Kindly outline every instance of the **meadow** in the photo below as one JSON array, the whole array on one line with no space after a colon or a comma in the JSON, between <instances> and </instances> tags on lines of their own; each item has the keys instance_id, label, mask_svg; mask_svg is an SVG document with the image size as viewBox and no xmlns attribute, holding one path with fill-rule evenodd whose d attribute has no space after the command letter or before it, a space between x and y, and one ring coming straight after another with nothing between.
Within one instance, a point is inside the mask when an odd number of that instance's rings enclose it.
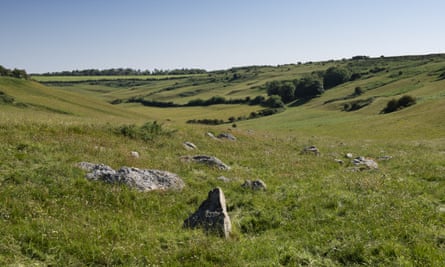
<instances>
[{"instance_id":1,"label":"meadow","mask_svg":"<svg viewBox=\"0 0 445 267\"><path fill-rule=\"evenodd\" d=\"M249 67L210 73L206 75L134 84L81 81L77 83L44 84L34 81L0 77L0 91L13 98L15 102L0 105L0 265L27 266L295 266L443 266L445 262L445 89L441 74L445 72L445 59L443 55L334 61L276 66ZM215 105L204 107L158 108L132 103L110 104L111 100L135 97L183 103L196 98L206 99L215 95L238 98L266 95L263 87L268 81L293 79L335 66L349 66L362 73L377 66L386 70L365 74L360 79L344 83L301 105L288 105L284 112L270 116L215 126L185 123L189 119L240 116L262 108L254 105ZM187 186L180 192L166 191L140 192L122 185L88 181L76 164L82 161L101 163L117 168L124 166L165 170L178 174ZM182 229L182 223L200 205L210 190L218 186L224 191L233 228L232 236L227 240L196 230ZM229 172L180 161L180 156L202 154L216 156L233 168ZM124 136L120 130L125 125L139 125L154 121L161 125L162 131L148 139ZM389 100L405 94L416 96L417 104L393 113L379 114ZM342 108L356 87L365 88L360 98L376 98L371 104L354 112L345 112ZM346 153L374 158L380 163L377 170L354 171ZM247 179L262 179L267 185L267 191L251 191L240 186ZM218 141L207 137L206 132L231 132L238 141ZM301 154L302 149L313 144L321 151L320 156ZM198 151L186 151L182 145L187 140L198 146ZM131 157L130 151L139 151L140 158ZM220 175L229 178L229 183L219 180Z\"/></svg>"}]
</instances>

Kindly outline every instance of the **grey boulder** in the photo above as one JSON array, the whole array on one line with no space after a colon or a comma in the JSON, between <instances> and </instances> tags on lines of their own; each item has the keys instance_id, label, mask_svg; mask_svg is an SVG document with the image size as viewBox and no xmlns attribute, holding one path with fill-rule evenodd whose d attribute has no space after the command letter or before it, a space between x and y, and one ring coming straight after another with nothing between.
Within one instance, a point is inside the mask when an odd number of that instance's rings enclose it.
<instances>
[{"instance_id":1,"label":"grey boulder","mask_svg":"<svg viewBox=\"0 0 445 267\"><path fill-rule=\"evenodd\" d=\"M222 237L229 238L231 231L231 221L226 209L226 203L224 194L221 188L217 187L209 192L207 198L199 207L197 211L184 220L183 225L184 228L202 228L208 233L214 233Z\"/></svg>"},{"instance_id":2,"label":"grey boulder","mask_svg":"<svg viewBox=\"0 0 445 267\"><path fill-rule=\"evenodd\" d=\"M86 179L102 181L109 183L123 183L130 187L135 188L141 191L164 190L181 190L185 185L182 179L178 175L166 171L134 168L130 167L123 167L118 170L117 171L106 165L102 164L95 164L86 162L82 162L77 165L82 169L90 172L86 174Z\"/></svg>"}]
</instances>

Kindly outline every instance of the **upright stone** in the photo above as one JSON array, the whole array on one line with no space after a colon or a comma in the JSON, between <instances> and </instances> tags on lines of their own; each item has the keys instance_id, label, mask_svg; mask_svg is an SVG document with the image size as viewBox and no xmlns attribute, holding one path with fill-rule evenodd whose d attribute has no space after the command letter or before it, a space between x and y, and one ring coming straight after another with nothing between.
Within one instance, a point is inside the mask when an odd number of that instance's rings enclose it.
<instances>
[{"instance_id":1,"label":"upright stone","mask_svg":"<svg viewBox=\"0 0 445 267\"><path fill-rule=\"evenodd\" d=\"M200 206L197 211L184 220L183 227L193 229L198 227L204 229L208 233L215 233L222 237L229 238L231 231L231 222L228 214L226 208L225 196L221 188L217 187L208 193L208 197Z\"/></svg>"}]
</instances>

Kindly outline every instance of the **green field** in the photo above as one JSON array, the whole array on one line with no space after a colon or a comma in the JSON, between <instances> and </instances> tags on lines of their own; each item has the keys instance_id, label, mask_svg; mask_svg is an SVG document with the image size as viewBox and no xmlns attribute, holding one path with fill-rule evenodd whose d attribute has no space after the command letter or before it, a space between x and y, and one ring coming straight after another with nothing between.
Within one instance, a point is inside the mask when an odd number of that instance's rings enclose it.
<instances>
[{"instance_id":1,"label":"green field","mask_svg":"<svg viewBox=\"0 0 445 267\"><path fill-rule=\"evenodd\" d=\"M445 55L417 56L347 60L273 66L252 66L172 79L135 80L127 77L66 80L55 77L37 81L0 77L0 200L0 265L7 266L444 266L445 259ZM228 122L228 118L247 116L264 108L258 105L236 104L184 107L155 107L127 101L137 97L146 100L184 104L192 100L220 96L226 99L240 99L267 96L266 83L275 80L291 80L313 75L334 66L348 68L362 77L341 84L304 103L292 102L280 113L265 117ZM122 166L164 170L178 174L186 183L184 190L179 192L159 191L144 193L119 185L88 181L76 164L82 161L106 164L116 169ZM182 222L201 204L210 190L218 186L224 191L233 229L231 237L227 240L196 230L182 229ZM233 168L229 172L182 162L180 156L202 154L216 156ZM126 125L139 125L154 121L161 125L162 131L148 140L124 135L120 129ZM375 158L379 165L379 170L353 171L345 153ZM390 100L404 95L414 96L416 104L392 113L380 114ZM246 179L262 179L267 185L267 191L251 191L240 187ZM231 132L238 141L217 141L207 137L206 132ZM373 98L370 104L355 111L342 111L346 103ZM227 120L218 126L185 123L191 119L207 119ZM303 148L312 145L318 146L321 156L300 154ZM196 152L186 151L181 144L187 140L199 146ZM358 86L364 91L358 96L350 97ZM139 151L141 158L132 158L129 151ZM217 180L219 176L229 177L230 183ZM111 104L116 98L122 103ZM335 159L344 160L341 166Z\"/></svg>"}]
</instances>

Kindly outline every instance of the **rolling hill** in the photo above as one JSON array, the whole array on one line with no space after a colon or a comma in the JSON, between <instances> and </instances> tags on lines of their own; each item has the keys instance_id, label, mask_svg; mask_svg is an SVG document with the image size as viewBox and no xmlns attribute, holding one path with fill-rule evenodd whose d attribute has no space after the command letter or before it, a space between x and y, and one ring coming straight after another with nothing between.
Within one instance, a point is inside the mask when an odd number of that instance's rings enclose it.
<instances>
[{"instance_id":1,"label":"rolling hill","mask_svg":"<svg viewBox=\"0 0 445 267\"><path fill-rule=\"evenodd\" d=\"M445 134L445 54L412 56L370 58L361 56L345 60L269 66L251 66L211 72L205 74L156 77L137 76L127 77L34 77L30 80L0 76L0 265L25 266L385 266L441 266L445 260ZM77 167L79 162L101 163L117 169L123 166L170 171L181 177L186 185L182 191L155 191L143 193L120 184L110 184L85 179L85 172ZM202 231L185 229L181 226L214 187L220 187L226 196L227 210L232 222L232 232L228 240ZM308 77L324 81L329 68L347 70L349 79L340 82L316 96L293 99L266 117L261 111L275 109L265 105L271 84L291 87ZM227 171L183 161L185 155L214 155L232 167ZM389 101L410 95L416 103L391 113L382 114ZM349 155L374 159L379 164L377 169L357 169ZM260 179L267 184L267 190L256 191L240 187L245 181ZM208 133L232 133L238 140L216 140L209 137ZM213 125L187 122L196 119L216 119L223 124ZM307 146L316 146L321 153L317 155L303 153ZM194 151L186 150L183 145L187 140L199 147ZM140 157L133 157L131 151L137 151Z\"/></svg>"},{"instance_id":2,"label":"rolling hill","mask_svg":"<svg viewBox=\"0 0 445 267\"><path fill-rule=\"evenodd\" d=\"M41 80L46 86L26 81L16 81L16 85L9 84L12 80L0 84L7 93L9 87L16 86L22 90L10 94L17 95L18 101L27 94L25 101L64 113L79 116L84 118L101 116L100 114L125 118L139 122L146 120L169 121L182 124L190 119L217 119L227 121L229 117L249 117L249 113L262 110L258 105L240 105L240 104L174 108L159 108L152 106L144 106L130 100L137 99L141 100L172 103L183 105L197 99L206 100L216 96L222 97L228 100L251 98L262 96L267 97L265 86L268 82L292 80L317 75L331 67L345 68L354 74L359 74L359 78L341 84L326 91L319 97L314 98L302 105L289 104L285 112L266 118L236 122L238 126L244 125L254 128L279 128L292 129L298 127L302 129L315 130L311 125L318 125L316 130L327 133L332 132L332 127L344 129L353 122L356 134L365 134L369 128L383 129L398 123L404 131L391 131L394 137L406 137L405 131L416 132L415 137L430 136L440 137L441 132L445 130L442 122L444 111L445 55L435 55L376 58L359 57L355 59L276 66L256 66L237 68L197 75L162 76L157 76L152 79L145 76L133 76L116 80L105 77L75 77L67 80L67 77L56 77L34 76L35 81ZM385 107L388 101L405 95L413 96L417 100L417 104L405 110L389 114L379 114ZM349 112L342 111L345 106L358 101L366 103L360 109ZM363 94L354 96L354 90L358 87L362 89ZM109 106L113 100L121 104Z\"/></svg>"}]
</instances>

